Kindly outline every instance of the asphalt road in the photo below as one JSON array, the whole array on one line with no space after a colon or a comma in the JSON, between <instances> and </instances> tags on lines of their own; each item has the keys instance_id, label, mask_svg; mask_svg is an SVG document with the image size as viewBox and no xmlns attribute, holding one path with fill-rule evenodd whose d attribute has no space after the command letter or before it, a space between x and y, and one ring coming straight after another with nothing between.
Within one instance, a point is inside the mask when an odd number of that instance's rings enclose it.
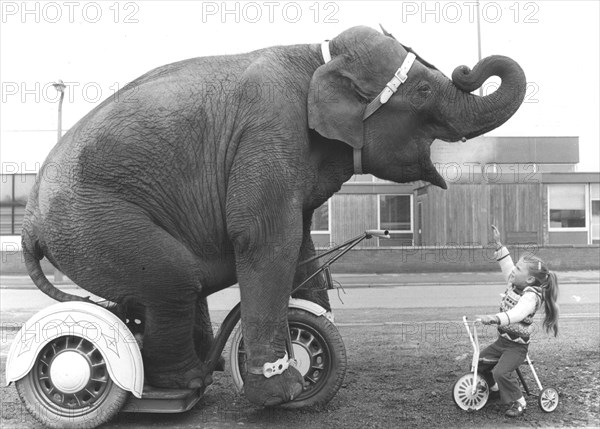
<instances>
[{"instance_id":1,"label":"asphalt road","mask_svg":"<svg viewBox=\"0 0 600 429\"><path fill-rule=\"evenodd\" d=\"M371 287L357 287L356 276L345 288L329 291L333 310L375 308L394 308L473 307L498 303L505 286L501 281L484 283L454 284L441 284L422 283L402 284L388 280L388 283L379 283ZM22 322L39 310L55 302L35 288L10 288L5 285L0 291L0 311L2 315L2 323ZM598 281L591 281L583 283L564 283L560 285L559 304L596 304L600 302L600 289ZM209 297L209 308L213 311L228 311L239 301L239 289L233 287L222 291ZM78 288L68 288L69 293L90 296L86 291Z\"/></svg>"},{"instance_id":2,"label":"asphalt road","mask_svg":"<svg viewBox=\"0 0 600 429\"><path fill-rule=\"evenodd\" d=\"M451 320L461 320L456 311L463 309L465 314L475 314L494 311L500 301L500 295L506 287L502 282L491 281L472 284L439 284L423 283L401 284L393 281L393 277L386 276L375 287L361 287L364 283L356 283L365 279L359 276L346 276L345 281L350 286L329 291L332 308L339 324L349 323L353 325L385 323L404 323L419 315L418 309L429 309L436 308L450 310L454 309ZM13 289L5 282L0 292L0 308L2 337L0 343L0 356L6 356L10 345L11 331L13 331L38 311L56 302L35 288L23 287L17 284ZM559 305L568 311L563 311L561 317L574 317L580 315L587 317L596 316L588 309L598 307L600 300L600 283L588 279L581 283L568 283L560 285ZM209 297L209 305L213 322L217 324L223 319L228 311L236 305L239 300L239 288L231 287ZM388 317L384 320L378 319L377 310L399 310L394 317ZM85 290L67 285L68 293L90 296ZM341 313L347 315L340 319L337 315ZM443 320L437 317L433 320Z\"/></svg>"}]
</instances>

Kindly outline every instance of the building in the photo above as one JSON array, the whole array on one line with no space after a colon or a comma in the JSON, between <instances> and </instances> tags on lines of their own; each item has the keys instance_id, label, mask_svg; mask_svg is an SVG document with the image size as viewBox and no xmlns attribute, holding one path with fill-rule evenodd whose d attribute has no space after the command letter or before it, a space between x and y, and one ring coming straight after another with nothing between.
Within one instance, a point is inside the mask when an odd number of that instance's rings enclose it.
<instances>
[{"instance_id":1,"label":"building","mask_svg":"<svg viewBox=\"0 0 600 429\"><path fill-rule=\"evenodd\" d=\"M392 238L367 240L359 251L351 252L338 268L347 271L467 271L495 269L490 224L498 226L503 234L505 243L514 248L512 253L535 252L556 269L597 269L600 265L600 174L575 172L579 154L577 137L479 137L463 143L434 142L432 146L432 160L448 184L448 190L443 190L424 182L401 185L383 181L369 175L355 176L315 214L313 237L317 246L326 246L330 243L340 243L366 229L389 229Z\"/></svg>"},{"instance_id":2,"label":"building","mask_svg":"<svg viewBox=\"0 0 600 429\"><path fill-rule=\"evenodd\" d=\"M398 184L381 180L369 175L357 175L343 185L341 190L314 213L312 237L317 247L323 249L345 241L367 229L388 229L392 239L374 239L366 241L336 264L334 269L346 271L384 272L470 271L496 269L492 255L490 223L497 225L503 234L505 243L514 247L514 252L536 252L556 269L597 269L600 264L600 173L576 173L579 154L577 137L479 137L463 143L434 142L432 146L432 160L449 185L445 191L424 182ZM4 174L0 181L0 203L3 262L7 264L3 271L20 271L24 269L18 260L21 227L27 196L35 180L35 174Z\"/></svg>"}]
</instances>

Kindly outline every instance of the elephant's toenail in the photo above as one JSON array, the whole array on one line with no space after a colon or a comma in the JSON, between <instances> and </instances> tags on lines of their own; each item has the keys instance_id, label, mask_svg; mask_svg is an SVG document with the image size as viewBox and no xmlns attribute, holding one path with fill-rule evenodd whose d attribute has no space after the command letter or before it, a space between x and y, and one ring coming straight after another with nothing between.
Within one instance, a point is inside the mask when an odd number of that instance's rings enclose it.
<instances>
[{"instance_id":1,"label":"elephant's toenail","mask_svg":"<svg viewBox=\"0 0 600 429\"><path fill-rule=\"evenodd\" d=\"M196 389L204 387L203 381L199 378L193 378L188 384L188 388L192 389Z\"/></svg>"}]
</instances>

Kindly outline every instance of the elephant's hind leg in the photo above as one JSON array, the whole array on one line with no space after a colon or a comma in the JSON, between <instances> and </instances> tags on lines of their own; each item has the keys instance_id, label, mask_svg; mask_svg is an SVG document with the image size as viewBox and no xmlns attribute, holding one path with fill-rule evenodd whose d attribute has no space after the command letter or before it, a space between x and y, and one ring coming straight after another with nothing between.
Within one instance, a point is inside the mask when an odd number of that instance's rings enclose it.
<instances>
[{"instance_id":1,"label":"elephant's hind leg","mask_svg":"<svg viewBox=\"0 0 600 429\"><path fill-rule=\"evenodd\" d=\"M155 387L176 388L199 388L212 383L212 378L196 351L194 336L196 314L199 310L196 301L201 288L197 270L198 262L186 247L165 231L154 225L154 231L146 242L147 248L140 249L140 258L145 258L145 270L138 280L137 287L138 295L137 299L144 303L146 310L143 355L147 382Z\"/></svg>"},{"instance_id":2,"label":"elephant's hind leg","mask_svg":"<svg viewBox=\"0 0 600 429\"><path fill-rule=\"evenodd\" d=\"M195 306L195 301L192 299L185 303L165 302L161 304L147 306L146 314L146 328L143 352L147 383L158 387L175 388L199 388L204 387L212 383L212 376L197 356L193 347L194 343L190 330L193 326Z\"/></svg>"},{"instance_id":3,"label":"elephant's hind leg","mask_svg":"<svg viewBox=\"0 0 600 429\"><path fill-rule=\"evenodd\" d=\"M114 203L112 208L87 219L81 227L85 242L73 241L74 250L71 259L65 258L65 266L69 266L67 273L77 284L95 294L119 303L130 301L142 304L145 308L145 323L142 353L148 383L157 387L179 388L198 387L210 381L204 366L198 357L194 345L194 326L196 298L201 290L198 258L182 243L147 217L137 208Z\"/></svg>"}]
</instances>

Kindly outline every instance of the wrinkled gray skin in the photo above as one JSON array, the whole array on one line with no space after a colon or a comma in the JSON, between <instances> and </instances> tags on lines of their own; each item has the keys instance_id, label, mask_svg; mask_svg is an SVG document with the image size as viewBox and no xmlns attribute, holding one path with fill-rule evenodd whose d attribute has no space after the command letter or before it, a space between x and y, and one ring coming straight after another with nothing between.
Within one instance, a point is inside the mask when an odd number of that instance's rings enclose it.
<instances>
[{"instance_id":1,"label":"wrinkled gray skin","mask_svg":"<svg viewBox=\"0 0 600 429\"><path fill-rule=\"evenodd\" d=\"M309 234L312 212L334 194L353 173L352 148L362 148L364 172L395 182L425 181L446 188L428 157L433 139L451 141L478 136L501 125L516 112L524 97L525 77L519 66L507 57L488 57L471 69L463 66L455 70L452 81L420 59L414 63L406 81L388 103L363 122L364 107L386 86L408 53L397 40L363 26L347 30L330 42L332 61L324 64L319 44L272 47L241 55L196 58L160 67L137 79L84 117L65 135L49 155L27 205L22 245L30 274L39 288L60 301L73 298L55 290L40 271L39 259L45 257L80 286L115 303L133 302L145 305L146 319L143 355L148 383L165 387L199 387L211 381L200 359L211 340L205 296L240 282L243 332L250 367L259 367L284 356L287 324L287 304L292 285L302 277L296 263L315 253ZM301 390L301 375L292 367L283 374L267 379L260 375L248 375L245 394L253 403L270 405L288 401ZM482 98L469 94L493 74L502 77L502 86L494 93ZM326 292L307 292L303 296L329 308Z\"/></svg>"}]
</instances>

